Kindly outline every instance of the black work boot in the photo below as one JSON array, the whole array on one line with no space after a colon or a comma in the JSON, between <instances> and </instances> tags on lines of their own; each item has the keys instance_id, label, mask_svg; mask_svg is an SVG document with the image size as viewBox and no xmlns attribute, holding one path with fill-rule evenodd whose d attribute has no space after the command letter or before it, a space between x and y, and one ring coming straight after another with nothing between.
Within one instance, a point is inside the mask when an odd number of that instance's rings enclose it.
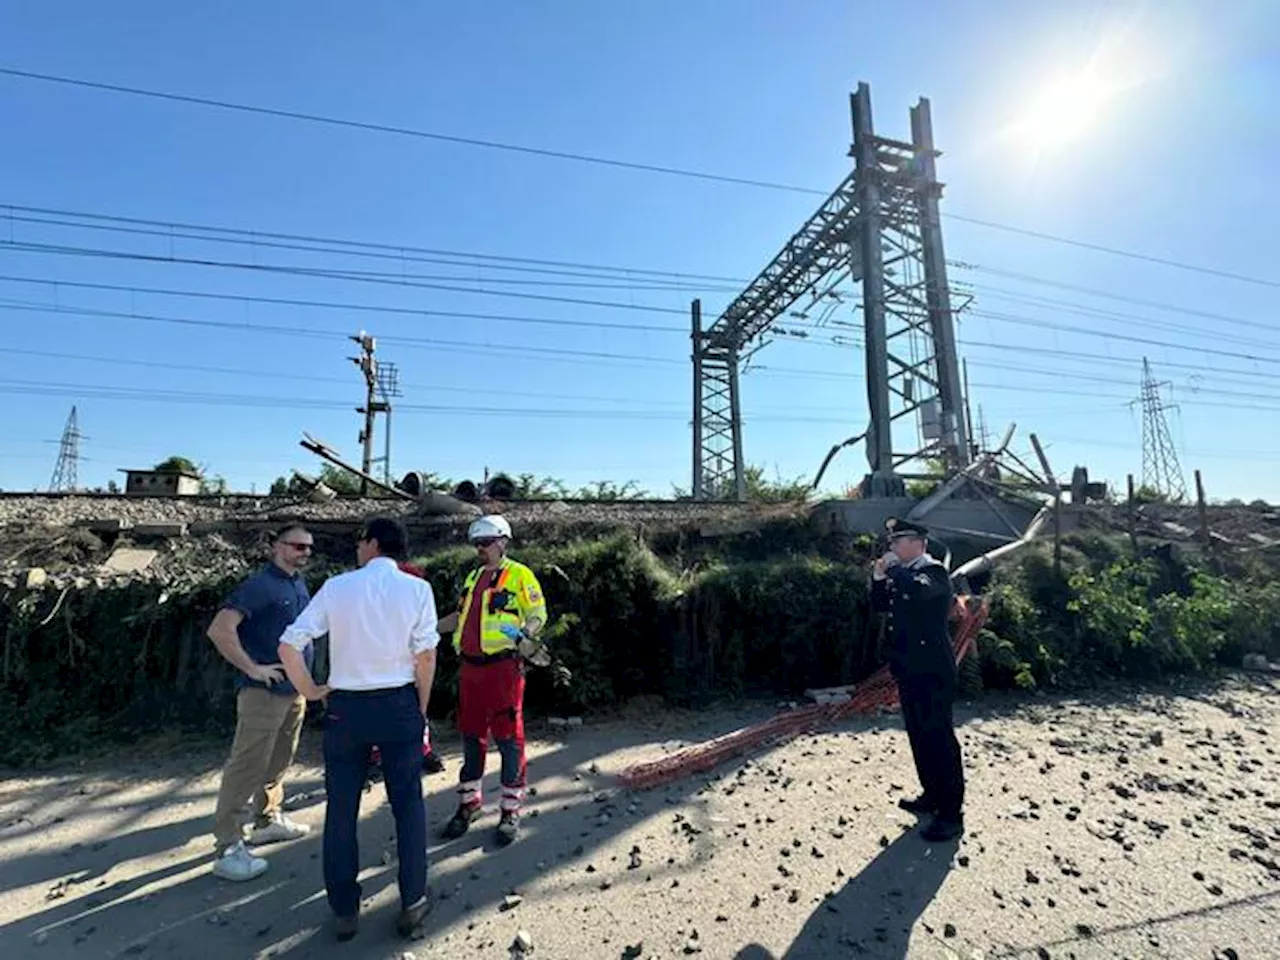
<instances>
[{"instance_id":1,"label":"black work boot","mask_svg":"<svg viewBox=\"0 0 1280 960\"><path fill-rule=\"evenodd\" d=\"M442 830L442 834L445 839L456 839L462 836L468 831L472 821L480 814L482 808L480 804L471 804L469 805L460 805L455 813Z\"/></svg>"},{"instance_id":2,"label":"black work boot","mask_svg":"<svg viewBox=\"0 0 1280 960\"><path fill-rule=\"evenodd\" d=\"M898 801L898 806L905 811L918 815L937 813L938 806L927 795L922 794L914 798L903 798Z\"/></svg>"},{"instance_id":3,"label":"black work boot","mask_svg":"<svg viewBox=\"0 0 1280 960\"><path fill-rule=\"evenodd\" d=\"M498 842L502 846L510 845L518 838L519 830L519 815L513 811L504 811L501 815L500 821L496 829Z\"/></svg>"},{"instance_id":4,"label":"black work boot","mask_svg":"<svg viewBox=\"0 0 1280 960\"><path fill-rule=\"evenodd\" d=\"M963 815L945 816L938 814L922 832L923 839L930 842L946 842L960 837L964 832Z\"/></svg>"}]
</instances>

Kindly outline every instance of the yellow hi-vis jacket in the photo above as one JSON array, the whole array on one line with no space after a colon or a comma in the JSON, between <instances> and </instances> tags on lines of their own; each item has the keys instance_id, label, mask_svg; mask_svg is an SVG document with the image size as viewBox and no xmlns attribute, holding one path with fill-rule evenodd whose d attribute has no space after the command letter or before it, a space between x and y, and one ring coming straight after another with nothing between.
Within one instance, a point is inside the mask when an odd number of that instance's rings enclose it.
<instances>
[{"instance_id":1,"label":"yellow hi-vis jacket","mask_svg":"<svg viewBox=\"0 0 1280 960\"><path fill-rule=\"evenodd\" d=\"M484 568L474 569L466 579L459 605L459 620L453 635L453 644L455 651L461 652L462 636L473 603L481 602L480 639L482 653L487 656L516 649L516 644L501 632L501 626L510 625L519 628L531 617L538 617L545 622L547 617L546 605L539 582L528 567L505 556L499 564L496 578L479 599L475 595L475 586Z\"/></svg>"}]
</instances>

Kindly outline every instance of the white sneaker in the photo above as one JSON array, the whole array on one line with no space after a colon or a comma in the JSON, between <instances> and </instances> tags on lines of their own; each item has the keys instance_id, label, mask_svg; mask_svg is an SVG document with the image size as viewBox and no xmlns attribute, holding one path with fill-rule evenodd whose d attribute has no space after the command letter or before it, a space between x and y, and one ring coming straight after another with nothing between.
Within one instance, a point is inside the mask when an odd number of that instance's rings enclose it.
<instances>
[{"instance_id":1,"label":"white sneaker","mask_svg":"<svg viewBox=\"0 0 1280 960\"><path fill-rule=\"evenodd\" d=\"M241 841L227 848L215 862L212 869L213 874L223 879L240 882L254 879L267 870L268 864L265 859L253 856L247 849L244 842Z\"/></svg>"},{"instance_id":2,"label":"white sneaker","mask_svg":"<svg viewBox=\"0 0 1280 960\"><path fill-rule=\"evenodd\" d=\"M282 841L298 839L307 835L311 832L311 828L307 825L295 822L283 814L276 814L267 824L253 827L249 834L248 843L252 845L262 845Z\"/></svg>"}]
</instances>

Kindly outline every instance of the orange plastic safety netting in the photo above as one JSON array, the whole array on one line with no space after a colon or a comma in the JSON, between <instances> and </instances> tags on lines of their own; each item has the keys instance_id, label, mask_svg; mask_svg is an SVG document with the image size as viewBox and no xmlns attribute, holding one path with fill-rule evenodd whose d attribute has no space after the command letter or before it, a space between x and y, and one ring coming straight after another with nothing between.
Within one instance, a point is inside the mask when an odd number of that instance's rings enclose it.
<instances>
[{"instance_id":1,"label":"orange plastic safety netting","mask_svg":"<svg viewBox=\"0 0 1280 960\"><path fill-rule=\"evenodd\" d=\"M709 770L728 758L765 743L776 744L852 716L871 712L879 708L892 709L898 706L897 686L885 666L850 690L850 698L841 702L811 704L792 709L766 720L703 743L690 746L652 761L632 765L619 773L620 784L631 789L645 789L671 782L692 774ZM957 597L953 611L953 650L957 665L974 649L977 635L987 620L990 608L983 597Z\"/></svg>"}]
</instances>

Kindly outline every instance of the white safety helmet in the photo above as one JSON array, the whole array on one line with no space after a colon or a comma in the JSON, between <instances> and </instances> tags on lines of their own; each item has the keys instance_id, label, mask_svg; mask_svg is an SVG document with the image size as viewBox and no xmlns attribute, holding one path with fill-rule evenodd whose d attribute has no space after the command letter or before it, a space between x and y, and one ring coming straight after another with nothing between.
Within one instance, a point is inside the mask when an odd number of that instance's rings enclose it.
<instances>
[{"instance_id":1,"label":"white safety helmet","mask_svg":"<svg viewBox=\"0 0 1280 960\"><path fill-rule=\"evenodd\" d=\"M473 541L481 539L501 537L509 539L513 536L509 522L501 515L481 516L471 524L468 530L468 540Z\"/></svg>"}]
</instances>

